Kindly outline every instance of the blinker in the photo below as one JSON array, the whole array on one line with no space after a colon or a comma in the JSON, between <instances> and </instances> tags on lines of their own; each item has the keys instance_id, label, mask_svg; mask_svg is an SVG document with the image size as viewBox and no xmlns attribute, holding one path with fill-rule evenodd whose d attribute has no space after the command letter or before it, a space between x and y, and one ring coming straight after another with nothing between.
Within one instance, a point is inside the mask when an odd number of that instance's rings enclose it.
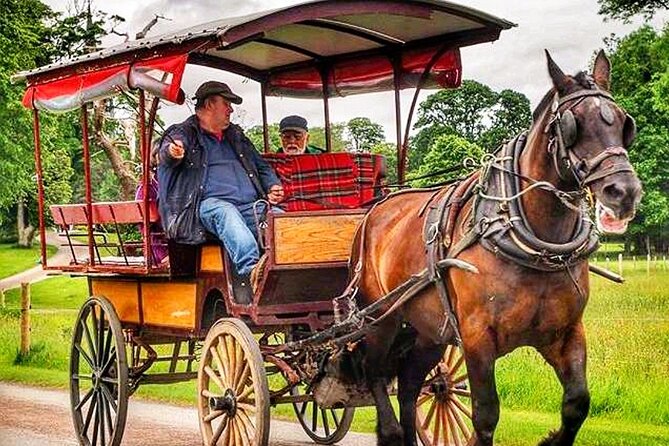
<instances>
[{"instance_id":1,"label":"blinker","mask_svg":"<svg viewBox=\"0 0 669 446\"><path fill-rule=\"evenodd\" d=\"M614 116L612 111L610 107L606 103L602 103L600 106L600 115L603 120L606 124L610 126L613 125L614 121Z\"/></svg>"}]
</instances>

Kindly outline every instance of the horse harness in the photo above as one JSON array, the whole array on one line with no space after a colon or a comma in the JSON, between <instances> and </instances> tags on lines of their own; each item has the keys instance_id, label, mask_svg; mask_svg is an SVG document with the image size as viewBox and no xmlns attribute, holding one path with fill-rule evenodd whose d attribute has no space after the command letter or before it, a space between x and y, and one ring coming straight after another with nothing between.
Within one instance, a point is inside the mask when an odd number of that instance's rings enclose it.
<instances>
[{"instance_id":1,"label":"horse harness","mask_svg":"<svg viewBox=\"0 0 669 446\"><path fill-rule=\"evenodd\" d=\"M579 189L571 192L561 191L550 183L533 180L520 173L520 157L526 143L526 133L521 134L500 148L497 155L490 156L480 171L461 182L433 194L420 212L421 216L427 208L423 233L430 281L436 286L446 314L438 335L443 335L450 323L456 332L456 342L460 341L456 314L453 310L439 263L442 259L455 258L463 251L478 241L485 249L524 267L547 272L567 271L579 294L584 294L571 270L572 266L584 260L597 249L599 236L590 217L589 203L582 199L586 188L595 181L615 173L633 171L628 162L615 162L601 169L602 161L612 157L622 157L627 161L627 150L621 146L608 147L591 159L578 158L571 149L577 138L577 124L572 109L585 98L594 97L599 98L600 116L609 126L614 122L613 114L608 104L600 99L614 100L605 90L582 90L554 100L549 121L543 132L550 134L548 149L559 177L566 181L572 175ZM535 187L551 192L568 208L580 214L571 242L559 244L540 240L531 229L526 217L520 197ZM452 246L455 224L464 203L474 197L471 211L464 225L469 230ZM625 129L625 146L631 138L635 130L634 120L626 114ZM532 184L526 189L521 189L521 179ZM580 200L580 206L573 205ZM566 110L559 112L566 105Z\"/></svg>"},{"instance_id":2,"label":"horse harness","mask_svg":"<svg viewBox=\"0 0 669 446\"><path fill-rule=\"evenodd\" d=\"M562 191L547 181L538 181L520 174L520 158L527 139L527 133L523 133L504 145L494 154L488 156L481 169L464 180L434 191L419 211L419 217L425 216L423 232L428 268L411 277L390 293L359 311L354 300L361 275L366 218L357 230L361 231L359 261L354 270L354 275L344 293L333 300L337 324L323 334L322 339L330 339L344 328L357 328L358 332L337 338L342 341L358 339L374 325L387 317L404 303L431 285L437 289L444 311L444 321L437 332L440 338L444 337L449 325L453 327L456 344L461 344L458 323L444 279L443 271L451 266L477 273L476 267L455 258L478 241L488 251L525 267L546 272L567 272L580 295L584 294L571 270L572 266L584 260L597 249L599 236L590 217L590 203L584 199L586 189L594 182L609 175L633 170L628 162L614 162L602 169L602 161L614 157L622 157L627 161L627 150L621 146L607 147L591 159L579 158L571 149L577 138L577 124L571 108L587 97L599 97L600 116L610 126L614 122L613 113L603 99L614 101L606 91L596 89L579 91L554 100L549 121L543 132L550 134L548 149L559 177L568 181L571 175L578 187L576 191ZM531 229L520 199L522 195L535 188L549 191L568 208L580 214L571 241L561 244L540 240ZM456 243L452 243L457 220L464 205L472 199L472 208L463 224L467 230ZM626 114L624 143L626 147L635 130L634 120ZM414 192L407 190L390 194L374 206L396 195ZM385 305L391 306L378 317L372 318L373 313L380 310ZM531 185L521 190L521 180L527 181ZM568 109L559 112L566 104Z\"/></svg>"}]
</instances>

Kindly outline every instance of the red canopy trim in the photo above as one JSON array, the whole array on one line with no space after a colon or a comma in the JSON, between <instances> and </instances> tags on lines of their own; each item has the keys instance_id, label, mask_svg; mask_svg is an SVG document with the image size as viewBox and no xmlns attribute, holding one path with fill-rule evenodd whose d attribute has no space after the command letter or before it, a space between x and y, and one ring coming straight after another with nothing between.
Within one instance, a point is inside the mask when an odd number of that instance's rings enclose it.
<instances>
[{"instance_id":1,"label":"red canopy trim","mask_svg":"<svg viewBox=\"0 0 669 446\"><path fill-rule=\"evenodd\" d=\"M154 95L172 102L182 104L185 98L184 94L180 87L188 55L184 54L118 66L71 76L46 83L32 85L27 88L23 98L23 105L27 108L43 109L54 112L65 112L79 108L85 103L115 95L120 91L140 88Z\"/></svg>"},{"instance_id":2,"label":"red canopy trim","mask_svg":"<svg viewBox=\"0 0 669 446\"><path fill-rule=\"evenodd\" d=\"M335 64L329 75L329 96L337 96L384 91L394 88L393 67L387 56L373 56L362 61L358 60L345 61ZM312 67L301 70L274 74L268 82L268 94L274 96L309 97L313 98L322 97L322 86L321 75L317 69ZM459 48L445 52L436 62L422 88L458 88L462 79L462 69ZM400 89L416 87L425 68L438 49L432 48L406 52L402 55L401 62Z\"/></svg>"}]
</instances>

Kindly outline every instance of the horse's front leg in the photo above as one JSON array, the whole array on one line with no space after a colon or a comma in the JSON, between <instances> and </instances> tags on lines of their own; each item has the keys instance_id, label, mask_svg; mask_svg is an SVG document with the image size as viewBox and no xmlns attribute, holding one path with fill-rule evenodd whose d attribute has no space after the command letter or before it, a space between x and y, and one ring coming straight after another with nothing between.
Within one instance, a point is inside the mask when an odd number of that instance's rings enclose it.
<instances>
[{"instance_id":1,"label":"horse's front leg","mask_svg":"<svg viewBox=\"0 0 669 446\"><path fill-rule=\"evenodd\" d=\"M394 367L396 363L389 360L388 354L399 329L400 321L391 318L382 323L366 336L364 343L365 352L363 366L367 386L374 399L377 416L377 446L400 446L402 441L402 430L395 416L388 393L389 376L395 376Z\"/></svg>"},{"instance_id":2,"label":"horse's front leg","mask_svg":"<svg viewBox=\"0 0 669 446\"><path fill-rule=\"evenodd\" d=\"M499 419L499 401L496 387L494 367L497 356L497 351L495 344L494 334L491 330L487 330L485 335L474 337L469 337L463 332L464 347L472 400L472 421L474 429L474 433L467 446L492 446L494 433ZM468 342L468 339L476 339L472 342Z\"/></svg>"},{"instance_id":3,"label":"horse's front leg","mask_svg":"<svg viewBox=\"0 0 669 446\"><path fill-rule=\"evenodd\" d=\"M590 400L586 377L586 345L583 326L580 322L560 340L546 348L538 349L545 359L554 369L563 387L562 416L562 424L558 431L552 433L538 444L541 446L572 446L576 436L582 424L588 415Z\"/></svg>"},{"instance_id":4,"label":"horse's front leg","mask_svg":"<svg viewBox=\"0 0 669 446\"><path fill-rule=\"evenodd\" d=\"M419 337L404 361L401 363L398 374L398 398L400 410L400 423L403 429L404 441L404 446L416 446L416 405L417 399L427 375L438 363L444 352L445 345L436 345L430 340Z\"/></svg>"}]
</instances>

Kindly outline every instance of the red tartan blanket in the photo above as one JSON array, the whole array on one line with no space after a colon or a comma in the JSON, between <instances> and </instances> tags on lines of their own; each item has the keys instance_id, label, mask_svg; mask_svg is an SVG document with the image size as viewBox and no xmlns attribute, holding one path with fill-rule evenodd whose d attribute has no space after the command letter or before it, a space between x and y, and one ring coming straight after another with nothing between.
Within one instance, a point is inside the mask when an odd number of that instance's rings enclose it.
<instances>
[{"instance_id":1,"label":"red tartan blanket","mask_svg":"<svg viewBox=\"0 0 669 446\"><path fill-rule=\"evenodd\" d=\"M377 161L374 155L366 154L334 153L308 154L296 156L281 154L262 154L275 170L282 182L287 199L280 205L287 211L306 210L314 210L338 208L358 208L375 196L375 184L381 176L382 156Z\"/></svg>"}]
</instances>

